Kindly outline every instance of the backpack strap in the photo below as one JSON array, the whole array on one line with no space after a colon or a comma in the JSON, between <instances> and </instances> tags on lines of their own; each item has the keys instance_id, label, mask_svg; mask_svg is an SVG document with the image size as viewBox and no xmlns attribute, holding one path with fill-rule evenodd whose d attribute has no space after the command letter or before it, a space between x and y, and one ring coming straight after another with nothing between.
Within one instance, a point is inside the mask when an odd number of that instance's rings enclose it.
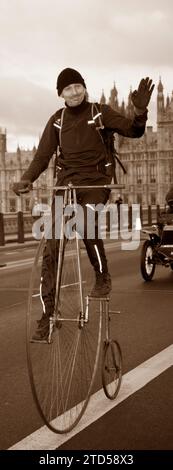
<instances>
[{"instance_id":1,"label":"backpack strap","mask_svg":"<svg viewBox=\"0 0 173 470\"><path fill-rule=\"evenodd\" d=\"M92 115L92 121L90 121L91 124L95 124L97 130L103 143L106 148L108 156L108 160L106 164L105 162L105 167L113 166L112 167L112 174L114 182L115 183L117 183L116 172L116 160L125 174L127 173L126 169L121 161L118 156L118 153L115 148L114 143L115 138L114 137L114 131L110 130L106 132L106 130L105 126L104 126L101 118L102 114L100 110L101 110L101 106L99 103L99 108L97 103L92 103L91 111ZM96 125L96 120L98 120L100 125ZM112 157L113 158L109 158L111 153ZM96 114L93 113L96 112Z\"/></svg>"},{"instance_id":2,"label":"backpack strap","mask_svg":"<svg viewBox=\"0 0 173 470\"><path fill-rule=\"evenodd\" d=\"M98 108L97 104L96 103L92 103L91 108L91 110L92 120L87 122L90 124L91 122L91 124L95 124L96 125L96 129L98 130L100 129L104 129L104 126L102 120L102 114ZM97 120L98 122L99 125L97 125Z\"/></svg>"},{"instance_id":3,"label":"backpack strap","mask_svg":"<svg viewBox=\"0 0 173 470\"><path fill-rule=\"evenodd\" d=\"M103 144L106 151L106 153L110 151L107 147L107 137L105 142L104 130L106 130L102 120L101 104L93 103L91 105L91 113L92 119L87 121L89 125L94 125L95 128L98 132ZM113 135L114 133L113 131L108 134L112 134L111 143L111 153L113 158L113 160L111 164L109 160L104 166L108 166L113 164L114 169L114 173L113 177L115 182L116 177L115 172L115 159L118 162L125 174L127 173L126 170L117 155L118 155L113 144L114 139ZM56 120L53 125L59 130L59 149L61 153L62 133L62 129L64 118L65 108L64 106L61 113L61 117ZM58 167L57 160L58 162L58 156L56 152L55 165L54 173L55 171L56 173L56 167Z\"/></svg>"},{"instance_id":4,"label":"backpack strap","mask_svg":"<svg viewBox=\"0 0 173 470\"><path fill-rule=\"evenodd\" d=\"M65 108L63 108L61 113L61 117L58 119L53 123L54 127L56 127L59 131L59 147L61 150L62 136L62 127L64 118Z\"/></svg>"},{"instance_id":5,"label":"backpack strap","mask_svg":"<svg viewBox=\"0 0 173 470\"><path fill-rule=\"evenodd\" d=\"M92 120L88 120L88 124L90 125L94 124L97 131L98 130L104 129L104 126L101 118L102 114L98 108L97 104L96 103L92 103L91 106L91 110ZM61 113L61 117L56 120L53 124L59 131L59 146L61 149L62 137L62 129L64 118L65 108L63 108ZM104 143L101 133L99 133L102 139L103 143ZM97 122L98 119L98 124Z\"/></svg>"},{"instance_id":6,"label":"backpack strap","mask_svg":"<svg viewBox=\"0 0 173 470\"><path fill-rule=\"evenodd\" d=\"M59 138L59 146L61 150L62 136L62 129L64 117L65 109L64 107L62 110L60 122Z\"/></svg>"},{"instance_id":7,"label":"backpack strap","mask_svg":"<svg viewBox=\"0 0 173 470\"><path fill-rule=\"evenodd\" d=\"M59 118L53 123L54 127L58 129L59 131L59 150L61 154L62 133L62 127L64 118L65 108L63 108L61 113L61 117ZM56 152L54 164L54 177L55 179L57 175L57 171L61 169L61 168L58 164L58 153L56 149Z\"/></svg>"}]
</instances>

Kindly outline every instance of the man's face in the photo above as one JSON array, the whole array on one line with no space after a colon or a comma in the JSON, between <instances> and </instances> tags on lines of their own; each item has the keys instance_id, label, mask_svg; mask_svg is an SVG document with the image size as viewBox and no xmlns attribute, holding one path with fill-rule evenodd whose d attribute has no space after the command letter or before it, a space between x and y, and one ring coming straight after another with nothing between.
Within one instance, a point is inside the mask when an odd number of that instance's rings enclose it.
<instances>
[{"instance_id":1,"label":"man's face","mask_svg":"<svg viewBox=\"0 0 173 470\"><path fill-rule=\"evenodd\" d=\"M73 107L77 106L81 104L84 98L86 90L84 86L82 84L74 83L76 84L71 84L63 89L61 96L64 99L68 106Z\"/></svg>"}]
</instances>

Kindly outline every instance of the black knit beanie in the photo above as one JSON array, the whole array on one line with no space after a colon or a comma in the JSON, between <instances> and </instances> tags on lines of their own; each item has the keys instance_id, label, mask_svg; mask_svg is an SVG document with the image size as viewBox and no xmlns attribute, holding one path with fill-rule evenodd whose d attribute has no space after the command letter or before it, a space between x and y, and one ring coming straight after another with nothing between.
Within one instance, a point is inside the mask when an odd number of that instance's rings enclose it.
<instances>
[{"instance_id":1,"label":"black knit beanie","mask_svg":"<svg viewBox=\"0 0 173 470\"><path fill-rule=\"evenodd\" d=\"M57 79L57 85L58 95L60 96L64 88L71 84L78 83L82 84L86 89L86 85L85 82L83 78L79 72L71 68L65 68L67 69L62 70Z\"/></svg>"}]
</instances>

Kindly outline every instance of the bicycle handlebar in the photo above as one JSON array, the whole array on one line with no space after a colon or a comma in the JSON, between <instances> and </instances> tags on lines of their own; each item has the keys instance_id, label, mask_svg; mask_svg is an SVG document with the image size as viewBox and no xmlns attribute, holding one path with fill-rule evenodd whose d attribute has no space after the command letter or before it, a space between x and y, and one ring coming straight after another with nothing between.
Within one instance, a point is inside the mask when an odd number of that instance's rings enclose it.
<instances>
[{"instance_id":1,"label":"bicycle handlebar","mask_svg":"<svg viewBox=\"0 0 173 470\"><path fill-rule=\"evenodd\" d=\"M50 188L46 188L48 189L57 190L61 190L86 189L95 189L99 188L108 189L124 189L125 187L125 185L121 184L114 184L96 185L74 185L69 183L68 185L60 186L54 186ZM18 189L18 191L21 195L29 192L33 189L34 189L32 184L27 187L22 189ZM42 189L41 187L40 189Z\"/></svg>"}]
</instances>

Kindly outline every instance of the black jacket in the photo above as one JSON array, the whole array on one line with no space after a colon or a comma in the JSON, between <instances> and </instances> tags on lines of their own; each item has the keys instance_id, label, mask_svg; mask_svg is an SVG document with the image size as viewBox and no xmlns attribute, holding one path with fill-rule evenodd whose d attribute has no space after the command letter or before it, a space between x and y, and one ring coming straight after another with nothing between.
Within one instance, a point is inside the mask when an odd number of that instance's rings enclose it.
<instances>
[{"instance_id":1,"label":"black jacket","mask_svg":"<svg viewBox=\"0 0 173 470\"><path fill-rule=\"evenodd\" d=\"M72 108L66 106L61 134L62 152L59 158L59 162L61 169L58 176L58 184L65 184L70 181L76 184L104 184L108 181L100 169L99 163L105 158L105 148L99 133L96 129L96 125L89 125L88 121L92 119L91 112L91 103L84 101L79 106ZM54 125L61 116L62 109L60 109L50 118L44 130L35 155L29 167L23 175L22 179L29 180L33 183L48 166L50 160L59 145L59 129ZM105 127L114 130L114 132L126 137L135 138L139 138L144 134L147 117L147 111L143 114L139 116L134 116L134 119L129 119L115 111L110 106L106 105L101 105L102 121Z\"/></svg>"}]
</instances>

